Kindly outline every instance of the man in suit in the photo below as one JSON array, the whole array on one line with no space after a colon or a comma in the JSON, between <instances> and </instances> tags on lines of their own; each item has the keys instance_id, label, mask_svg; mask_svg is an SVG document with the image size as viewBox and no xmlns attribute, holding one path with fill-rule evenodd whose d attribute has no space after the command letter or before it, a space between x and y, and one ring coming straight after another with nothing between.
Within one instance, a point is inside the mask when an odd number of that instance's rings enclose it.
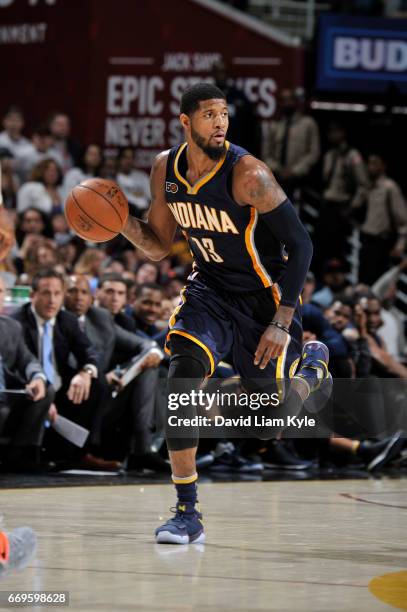
<instances>
[{"instance_id":1,"label":"man in suit","mask_svg":"<svg viewBox=\"0 0 407 612\"><path fill-rule=\"evenodd\" d=\"M106 462L92 454L94 427L98 422L101 408L100 401L103 391L98 379L97 355L85 333L80 329L77 318L71 313L62 310L65 292L64 277L56 271L44 269L35 275L32 282L31 301L16 311L13 316L23 327L26 342L29 348L40 360L49 383L53 385L56 392L55 403L58 412L77 423L90 430L90 435L81 455L82 467L98 469L117 469L119 465ZM77 452L70 443L58 438L58 443L53 450L63 448L67 458L77 458ZM73 368L72 355L76 361Z\"/></svg>"},{"instance_id":2,"label":"man in suit","mask_svg":"<svg viewBox=\"0 0 407 612\"><path fill-rule=\"evenodd\" d=\"M35 554L36 546L36 535L30 527L18 527L10 532L0 531L0 576L6 572L13 570L17 568L21 569L29 563ZM0 191L0 263L3 262L8 255L15 241L14 228L13 224L3 204L1 190ZM2 311L5 292L5 286L2 282L0 294L0 311ZM38 396L42 393L35 392L38 401L41 401ZM33 374L32 379L36 378Z\"/></svg>"},{"instance_id":3,"label":"man in suit","mask_svg":"<svg viewBox=\"0 0 407 612\"><path fill-rule=\"evenodd\" d=\"M96 304L101 307L108 310L111 314L116 324L128 331L134 332L138 331L136 323L133 317L126 314L125 309L128 302L128 286L125 278L120 274L116 272L104 274L99 280L96 296Z\"/></svg>"},{"instance_id":4,"label":"man in suit","mask_svg":"<svg viewBox=\"0 0 407 612\"><path fill-rule=\"evenodd\" d=\"M10 439L2 466L3 470L15 472L37 472L46 470L48 466L40 462L40 451L44 430L43 424L49 410L53 397L53 389L46 386L46 377L39 362L28 349L24 341L23 331L20 324L7 316L0 315L0 336L2 340L0 344L0 388L15 389L23 389L27 390L27 395L0 394L0 436ZM3 304L4 288L4 281L0 277L0 311Z\"/></svg>"},{"instance_id":5,"label":"man in suit","mask_svg":"<svg viewBox=\"0 0 407 612\"><path fill-rule=\"evenodd\" d=\"M109 395L107 399L101 429L102 443L108 444L112 437L112 431L130 419L132 427L126 429L127 440L123 443L129 447L123 452L131 451L127 461L128 469L139 469L170 470L168 466L157 453L151 453L151 431L154 420L155 391L158 383L158 365L162 359L157 355L149 355L143 360L142 373L122 389L120 385L120 380L112 367L120 364L113 360L116 353L126 357L127 361L154 346L154 342L127 331L117 325L108 310L93 306L93 300L88 280L83 276L78 275L69 277L65 301L65 308L75 314L99 357L98 366L100 374L105 376L105 381L109 388ZM116 391L117 395L112 398L112 391Z\"/></svg>"}]
</instances>

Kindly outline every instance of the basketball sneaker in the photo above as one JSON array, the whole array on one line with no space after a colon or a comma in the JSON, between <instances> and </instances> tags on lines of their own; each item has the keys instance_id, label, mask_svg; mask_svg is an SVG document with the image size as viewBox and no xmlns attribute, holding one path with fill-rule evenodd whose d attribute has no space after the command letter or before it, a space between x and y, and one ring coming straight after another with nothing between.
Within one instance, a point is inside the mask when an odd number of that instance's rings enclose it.
<instances>
[{"instance_id":1,"label":"basketball sneaker","mask_svg":"<svg viewBox=\"0 0 407 612\"><path fill-rule=\"evenodd\" d=\"M228 441L229 442L220 442L218 443L214 452L214 462L209 468L211 472L224 472L226 471L242 473L250 473L263 471L264 467L261 461L251 460L242 456L239 451L232 442Z\"/></svg>"},{"instance_id":2,"label":"basketball sneaker","mask_svg":"<svg viewBox=\"0 0 407 612\"><path fill-rule=\"evenodd\" d=\"M34 557L36 550L37 539L34 531L28 527L19 527L7 533L0 531L0 576L12 570L19 570L25 567Z\"/></svg>"},{"instance_id":3,"label":"basketball sneaker","mask_svg":"<svg viewBox=\"0 0 407 612\"><path fill-rule=\"evenodd\" d=\"M190 504L183 502L178 502L175 509L171 509L176 515L157 529L155 533L156 542L162 544L187 544L192 543L201 544L205 542L205 537L202 519L202 514L196 509L196 505Z\"/></svg>"},{"instance_id":4,"label":"basketball sneaker","mask_svg":"<svg viewBox=\"0 0 407 612\"><path fill-rule=\"evenodd\" d=\"M322 410L332 393L333 384L333 380L328 368L329 364L329 349L325 344L319 341L308 341L303 346L301 358L297 371L292 379L302 379L307 386L310 394L304 404L305 409L312 414Z\"/></svg>"},{"instance_id":5,"label":"basketball sneaker","mask_svg":"<svg viewBox=\"0 0 407 612\"><path fill-rule=\"evenodd\" d=\"M403 446L404 441L402 431L398 431L392 436L378 442L374 442L367 440L361 442L357 451L357 455L361 457L366 464L368 471L373 471L381 469L383 467L399 456Z\"/></svg>"}]
</instances>

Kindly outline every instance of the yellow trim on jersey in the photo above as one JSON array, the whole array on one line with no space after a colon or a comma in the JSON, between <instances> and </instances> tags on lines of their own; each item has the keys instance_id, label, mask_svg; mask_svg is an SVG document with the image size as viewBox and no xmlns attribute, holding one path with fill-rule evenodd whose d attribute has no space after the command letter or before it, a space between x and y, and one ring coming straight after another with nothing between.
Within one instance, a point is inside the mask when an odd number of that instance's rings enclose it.
<instances>
[{"instance_id":1,"label":"yellow trim on jersey","mask_svg":"<svg viewBox=\"0 0 407 612\"><path fill-rule=\"evenodd\" d=\"M169 336L173 334L177 334L187 338L198 345L204 350L208 357L210 362L210 370L209 377L213 374L215 368L215 364L214 359L212 353L208 347L201 341L192 335L182 330L173 329L168 332L166 340L166 344L169 340ZM167 350L167 354L171 354L169 350Z\"/></svg>"},{"instance_id":2,"label":"yellow trim on jersey","mask_svg":"<svg viewBox=\"0 0 407 612\"><path fill-rule=\"evenodd\" d=\"M223 164L226 158L226 154L221 158L212 170L200 179L192 186L180 173L178 169L178 161L181 154L185 149L187 145L186 141L180 147L176 155L174 162L174 172L178 180L186 186L188 194L196 195L201 187L207 183L216 174ZM225 141L225 145L226 151L228 150L230 145L229 141Z\"/></svg>"},{"instance_id":3,"label":"yellow trim on jersey","mask_svg":"<svg viewBox=\"0 0 407 612\"><path fill-rule=\"evenodd\" d=\"M254 231L256 227L258 218L257 210L252 206L250 214L251 214L249 223L245 231L245 242L247 250L251 258L254 270L260 278L265 288L273 285L272 280L267 273L260 260L255 246L254 239Z\"/></svg>"},{"instance_id":4,"label":"yellow trim on jersey","mask_svg":"<svg viewBox=\"0 0 407 612\"><path fill-rule=\"evenodd\" d=\"M275 283L274 283L271 288L272 294L275 304L276 308L278 308L281 300L281 292L277 284Z\"/></svg>"},{"instance_id":5,"label":"yellow trim on jersey","mask_svg":"<svg viewBox=\"0 0 407 612\"><path fill-rule=\"evenodd\" d=\"M285 393L285 385L284 374L286 358L288 347L291 340L291 336L287 336L287 340L282 353L277 359L276 372L276 378L278 390L279 397L280 401L283 401Z\"/></svg>"},{"instance_id":6,"label":"yellow trim on jersey","mask_svg":"<svg viewBox=\"0 0 407 612\"><path fill-rule=\"evenodd\" d=\"M170 329L173 327L176 321L176 317L181 308L186 301L186 296L185 298L184 294L186 290L186 286L184 286L180 293L181 300L182 300L181 304L177 305L172 314L169 320L169 321L168 325Z\"/></svg>"}]
</instances>

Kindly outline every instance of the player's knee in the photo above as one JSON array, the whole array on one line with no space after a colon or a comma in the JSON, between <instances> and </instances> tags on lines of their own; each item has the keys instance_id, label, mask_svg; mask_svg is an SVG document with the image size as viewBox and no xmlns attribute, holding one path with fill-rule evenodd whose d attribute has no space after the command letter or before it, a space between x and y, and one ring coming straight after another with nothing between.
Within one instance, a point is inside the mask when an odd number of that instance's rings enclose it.
<instances>
[{"instance_id":1,"label":"player's knee","mask_svg":"<svg viewBox=\"0 0 407 612\"><path fill-rule=\"evenodd\" d=\"M171 354L169 372L169 378L204 379L210 370L210 364L208 356L202 348L190 340L182 336L173 335L170 342L171 350Z\"/></svg>"}]
</instances>

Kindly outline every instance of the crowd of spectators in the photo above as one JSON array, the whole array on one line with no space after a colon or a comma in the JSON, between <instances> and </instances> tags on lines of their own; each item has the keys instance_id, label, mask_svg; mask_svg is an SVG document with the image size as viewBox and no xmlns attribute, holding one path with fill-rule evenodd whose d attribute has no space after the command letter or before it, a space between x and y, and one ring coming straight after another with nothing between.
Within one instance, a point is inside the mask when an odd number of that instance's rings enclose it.
<instances>
[{"instance_id":1,"label":"crowd of spectators","mask_svg":"<svg viewBox=\"0 0 407 612\"><path fill-rule=\"evenodd\" d=\"M26 138L23 112L15 106L6 112L0 137L1 186L4 205L15 232L15 245L0 264L1 346L0 387L17 390L28 384L29 395L0 395L0 458L2 470L36 472L69 466L126 472L148 470L169 472L164 440L166 360L163 350L168 320L177 305L192 263L186 243L178 236L168 257L153 263L121 237L101 245L86 243L71 233L63 214L64 200L71 188L86 178L99 176L116 180L127 196L132 216L144 217L150 201L148 174L135 167L135 151L127 147L106 158L97 142L83 147L72 138L69 116L58 111ZM315 257L303 291L304 340L316 338L326 343L330 350L332 375L349 383L338 391L344 398L331 426L335 435L325 439L291 440L284 435L267 442L251 440L203 440L199 446L198 466L215 471L260 472L264 469L309 470L317 465L355 463L373 470L393 461L397 466L407 462L401 433L405 395L399 383L407 378L406 324L407 206L400 188L386 173L386 159L374 150L366 158L352 145L343 126L332 122L326 135L330 146L321 153L319 126L292 90L281 91L279 115L259 141L259 152L303 215L304 195L311 184L318 194L317 219L313 234ZM55 424L62 415L90 432L83 448L57 434ZM349 282L348 239L356 227L360 236L359 279ZM364 381L374 400L356 402L349 398L353 382ZM218 373L223 378L234 376L233 361L227 356ZM123 373L137 361L140 374L124 384ZM226 79L221 65L215 75L220 83ZM394 383L387 391L380 383L384 378ZM244 95L230 87L230 94L236 98ZM315 179L318 163L322 169L320 180Z\"/></svg>"}]
</instances>

